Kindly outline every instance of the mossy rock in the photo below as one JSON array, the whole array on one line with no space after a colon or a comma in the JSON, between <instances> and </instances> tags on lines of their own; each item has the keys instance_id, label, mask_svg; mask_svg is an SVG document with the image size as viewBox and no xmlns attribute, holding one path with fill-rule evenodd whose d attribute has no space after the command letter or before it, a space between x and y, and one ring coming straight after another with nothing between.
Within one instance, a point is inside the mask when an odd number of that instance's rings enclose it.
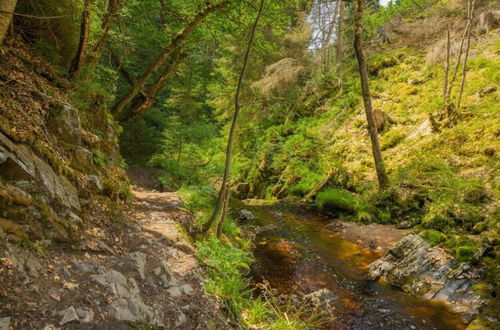
<instances>
[{"instance_id":1,"label":"mossy rock","mask_svg":"<svg viewBox=\"0 0 500 330\"><path fill-rule=\"evenodd\" d=\"M339 189L329 189L318 193L316 199L316 204L321 208L331 210L336 210L343 211L349 213L356 213L356 198L349 192L345 190Z\"/></svg>"},{"instance_id":2,"label":"mossy rock","mask_svg":"<svg viewBox=\"0 0 500 330\"><path fill-rule=\"evenodd\" d=\"M498 322L494 322L480 316L471 322L466 329L467 330L484 330L499 329L500 325Z\"/></svg>"}]
</instances>

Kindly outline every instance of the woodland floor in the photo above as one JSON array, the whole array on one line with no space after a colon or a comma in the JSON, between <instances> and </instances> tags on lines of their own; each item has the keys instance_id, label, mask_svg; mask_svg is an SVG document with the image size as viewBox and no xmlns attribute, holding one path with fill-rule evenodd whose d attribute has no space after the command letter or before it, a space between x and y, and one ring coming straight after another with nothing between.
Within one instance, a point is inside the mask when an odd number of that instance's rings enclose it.
<instances>
[{"instance_id":1,"label":"woodland floor","mask_svg":"<svg viewBox=\"0 0 500 330\"><path fill-rule=\"evenodd\" d=\"M169 329L225 329L229 328L215 301L204 293L203 271L194 254L195 250L182 227L192 222L192 215L183 208L181 199L174 193L163 193L134 186L134 199L126 213L126 223L118 228L106 230L101 227L88 228L86 239L78 246L58 246L39 251L0 241L0 329L16 329L136 329L138 324L160 324ZM108 276L107 283L99 283L95 276ZM137 322L128 322L127 318L137 318ZM121 305L120 300L128 302Z\"/></svg>"}]
</instances>

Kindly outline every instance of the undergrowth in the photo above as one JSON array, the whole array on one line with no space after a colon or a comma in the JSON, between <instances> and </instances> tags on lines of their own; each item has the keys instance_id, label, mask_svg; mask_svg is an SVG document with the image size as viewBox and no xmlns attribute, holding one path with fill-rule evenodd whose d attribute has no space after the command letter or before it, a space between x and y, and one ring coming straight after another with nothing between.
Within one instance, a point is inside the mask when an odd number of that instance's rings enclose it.
<instances>
[{"instance_id":1,"label":"undergrowth","mask_svg":"<svg viewBox=\"0 0 500 330\"><path fill-rule=\"evenodd\" d=\"M281 330L290 329L312 329L321 324L322 320L318 313L305 312L305 305L288 303L282 304L269 295L262 296L256 295L249 276L250 266L253 261L251 252L252 242L241 237L241 230L235 220L228 218L223 228L223 239L219 240L213 235L200 240L196 244L198 258L206 265L208 276L208 281L205 287L206 292L216 297L223 305L229 317L234 321L248 328ZM216 196L215 190L208 187L182 187L179 192L185 202L186 207L197 215L197 226L203 224L208 218Z\"/></svg>"}]
</instances>

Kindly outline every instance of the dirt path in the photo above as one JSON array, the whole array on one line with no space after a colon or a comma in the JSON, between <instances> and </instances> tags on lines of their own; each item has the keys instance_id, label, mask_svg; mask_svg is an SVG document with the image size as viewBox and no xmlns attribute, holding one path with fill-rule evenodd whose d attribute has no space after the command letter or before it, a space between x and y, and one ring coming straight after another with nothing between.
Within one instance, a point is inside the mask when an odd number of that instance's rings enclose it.
<instances>
[{"instance_id":1,"label":"dirt path","mask_svg":"<svg viewBox=\"0 0 500 330\"><path fill-rule=\"evenodd\" d=\"M183 208L181 199L174 193L163 193L134 187L135 198L122 224L115 224L107 229L101 227L89 227L87 231L88 237L77 247L57 246L38 252L0 241L0 329L136 329L138 325L154 325L168 329L229 329L217 303L203 292L203 271L194 255L194 248L181 227L190 226L192 219L190 213Z\"/></svg>"}]
</instances>

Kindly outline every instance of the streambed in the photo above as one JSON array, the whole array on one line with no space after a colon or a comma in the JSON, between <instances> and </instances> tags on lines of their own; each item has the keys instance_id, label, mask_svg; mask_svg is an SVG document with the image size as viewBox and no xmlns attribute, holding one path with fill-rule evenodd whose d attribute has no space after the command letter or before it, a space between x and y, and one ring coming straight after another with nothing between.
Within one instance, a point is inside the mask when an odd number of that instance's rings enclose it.
<instances>
[{"instance_id":1,"label":"streambed","mask_svg":"<svg viewBox=\"0 0 500 330\"><path fill-rule=\"evenodd\" d=\"M281 294L311 293L323 289L329 290L331 294L326 295L336 320L326 328L331 329L465 329L465 325L458 314L452 312L444 304L420 299L407 294L397 288L380 283L369 282L364 279L368 265L375 260L381 257L381 254L360 246L344 239L339 234L326 229L328 220L309 212L293 212L287 208L275 206L246 206L257 218L251 223L265 229L256 236L254 254L256 260L252 272L256 281L266 280Z\"/></svg>"}]
</instances>

